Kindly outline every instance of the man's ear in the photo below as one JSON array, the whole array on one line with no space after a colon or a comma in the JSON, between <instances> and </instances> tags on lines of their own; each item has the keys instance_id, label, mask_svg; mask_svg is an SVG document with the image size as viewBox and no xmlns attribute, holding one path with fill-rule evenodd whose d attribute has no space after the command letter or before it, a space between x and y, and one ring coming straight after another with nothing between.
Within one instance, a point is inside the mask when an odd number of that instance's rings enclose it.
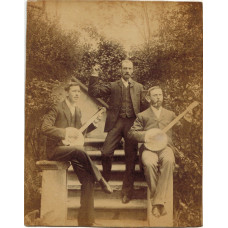
<instances>
[{"instance_id":1,"label":"man's ear","mask_svg":"<svg viewBox=\"0 0 228 228\"><path fill-rule=\"evenodd\" d=\"M145 97L145 99L149 104L151 101L151 100L149 92L148 92Z\"/></svg>"}]
</instances>

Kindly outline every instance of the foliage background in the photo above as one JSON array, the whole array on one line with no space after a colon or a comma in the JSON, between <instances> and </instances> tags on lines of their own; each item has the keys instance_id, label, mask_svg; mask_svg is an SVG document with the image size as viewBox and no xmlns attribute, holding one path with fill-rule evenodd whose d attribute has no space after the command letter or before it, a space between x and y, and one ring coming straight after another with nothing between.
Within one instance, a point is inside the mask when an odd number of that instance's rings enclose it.
<instances>
[{"instance_id":1,"label":"foliage background","mask_svg":"<svg viewBox=\"0 0 228 228\"><path fill-rule=\"evenodd\" d=\"M101 64L101 81L114 81L120 77L119 64L126 56L134 62L134 78L145 86L145 90L154 85L160 85L164 91L164 106L178 114L182 112L192 101L196 100L202 103L202 3L168 3L161 5L157 14L153 14L153 5L144 3L127 5L128 3L116 6L123 12L122 24L133 25L142 37L142 43L133 46L127 51L122 42L113 39L103 34L95 25L87 24L75 30L64 30L58 18L50 18L44 8L34 3L28 3L27 14L26 61L25 131L25 214L35 209L39 209L40 199L40 184L41 179L35 165L36 160L45 159L45 137L40 134L39 129L44 114L52 104L58 102L64 95L61 88L65 81L74 76L81 80L84 84L88 84L88 78L91 73L92 66L96 63ZM176 130L175 135L175 144L179 152L175 154L178 168L174 178L174 212L175 226L201 226L202 212L202 104L194 109L194 121L192 125L191 134L187 136ZM160 22L156 33L152 32L154 20ZM107 3L102 5L104 13L110 7ZM80 39L86 34L90 43Z\"/></svg>"}]
</instances>

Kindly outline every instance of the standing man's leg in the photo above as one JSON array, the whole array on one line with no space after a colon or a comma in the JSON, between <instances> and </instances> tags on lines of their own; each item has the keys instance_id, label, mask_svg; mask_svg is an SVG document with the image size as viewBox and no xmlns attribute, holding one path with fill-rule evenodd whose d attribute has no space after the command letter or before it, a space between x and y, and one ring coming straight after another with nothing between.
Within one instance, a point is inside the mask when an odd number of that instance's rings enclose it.
<instances>
[{"instance_id":1,"label":"standing man's leg","mask_svg":"<svg viewBox=\"0 0 228 228\"><path fill-rule=\"evenodd\" d=\"M125 149L124 147L125 153L125 158L126 170L124 176L122 190L122 202L124 203L128 203L131 199L133 194L134 188L135 167L136 160L137 158L138 144L136 141L128 139L128 133L130 129L133 124L135 118L129 118L123 119L124 123L123 122L124 127L124 131Z\"/></svg>"},{"instance_id":2,"label":"standing man's leg","mask_svg":"<svg viewBox=\"0 0 228 228\"><path fill-rule=\"evenodd\" d=\"M120 119L118 119L114 127L108 133L106 138L101 152L102 152L102 156L103 176L107 182L108 181L111 180L110 179L112 163L112 159L114 152L114 151L117 147L122 137L122 127Z\"/></svg>"}]
</instances>

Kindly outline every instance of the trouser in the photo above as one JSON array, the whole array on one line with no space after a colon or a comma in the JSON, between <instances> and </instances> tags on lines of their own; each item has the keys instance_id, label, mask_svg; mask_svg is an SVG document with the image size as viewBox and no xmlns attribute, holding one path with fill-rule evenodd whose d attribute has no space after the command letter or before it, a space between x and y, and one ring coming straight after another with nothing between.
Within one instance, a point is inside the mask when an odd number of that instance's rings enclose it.
<instances>
[{"instance_id":1,"label":"trouser","mask_svg":"<svg viewBox=\"0 0 228 228\"><path fill-rule=\"evenodd\" d=\"M153 152L148 150L144 150L142 153L142 161L146 180L151 193L150 198L153 199L152 204L153 205L163 205L166 201L166 196L169 190L169 187L171 183L175 162L173 151L170 147L166 147L163 151Z\"/></svg>"},{"instance_id":2,"label":"trouser","mask_svg":"<svg viewBox=\"0 0 228 228\"><path fill-rule=\"evenodd\" d=\"M108 181L110 180L112 161L113 154L123 136L125 143L124 149L125 153L125 160L126 168L123 180L122 191L122 195L126 195L130 197L132 197L134 180L135 164L137 156L138 145L135 141L128 139L127 134L134 122L135 118L118 118L118 119L115 125L112 130L109 131L105 140L102 150L102 157L103 175L107 182Z\"/></svg>"},{"instance_id":3,"label":"trouser","mask_svg":"<svg viewBox=\"0 0 228 228\"><path fill-rule=\"evenodd\" d=\"M81 184L81 190L80 207L78 215L78 226L87 226L91 225L94 221L94 182L100 180L102 176L100 172L94 164L90 158L84 150L84 148L80 146L79 147L73 146L59 146L55 148L55 152L52 160L63 161L70 161L73 167L75 173L76 173Z\"/></svg>"}]
</instances>

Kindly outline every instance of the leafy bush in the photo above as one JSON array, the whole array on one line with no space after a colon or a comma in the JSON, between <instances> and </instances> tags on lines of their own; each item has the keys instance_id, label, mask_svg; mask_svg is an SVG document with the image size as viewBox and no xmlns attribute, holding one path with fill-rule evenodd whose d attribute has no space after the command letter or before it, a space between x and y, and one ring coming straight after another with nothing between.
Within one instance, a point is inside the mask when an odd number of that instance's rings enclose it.
<instances>
[{"instance_id":1,"label":"leafy bush","mask_svg":"<svg viewBox=\"0 0 228 228\"><path fill-rule=\"evenodd\" d=\"M178 114L184 111L187 106L193 101L199 101L201 105L194 109L194 121L192 125L191 132L188 136L177 130L174 136L174 141L176 146L179 151L176 155L176 161L179 167L175 175L174 184L175 226L200 226L202 223L201 219L202 197L202 13L201 4L193 4L177 3L175 8L169 7L164 7L163 12L160 16L162 26L157 38L153 42L145 43L143 47L136 48L131 52L132 59L135 64L135 73L139 81L144 84L146 89L155 85L159 85L163 88L164 94L164 106Z\"/></svg>"}]
</instances>

